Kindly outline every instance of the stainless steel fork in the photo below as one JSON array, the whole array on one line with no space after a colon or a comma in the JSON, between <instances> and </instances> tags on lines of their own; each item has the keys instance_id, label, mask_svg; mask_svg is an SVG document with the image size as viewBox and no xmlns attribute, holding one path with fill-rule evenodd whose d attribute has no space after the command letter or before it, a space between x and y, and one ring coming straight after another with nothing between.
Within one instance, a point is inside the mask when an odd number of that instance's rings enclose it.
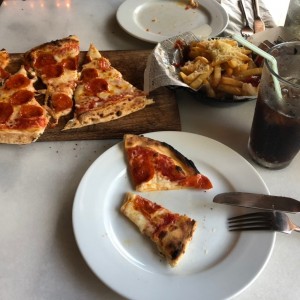
<instances>
[{"instance_id":1,"label":"stainless steel fork","mask_svg":"<svg viewBox=\"0 0 300 300\"><path fill-rule=\"evenodd\" d=\"M243 26L241 30L241 34L244 38L248 38L250 36L254 34L254 32L252 28L250 27L243 2L243 0L239 0L238 3L240 9L245 22L245 26Z\"/></svg>"},{"instance_id":2,"label":"stainless steel fork","mask_svg":"<svg viewBox=\"0 0 300 300\"><path fill-rule=\"evenodd\" d=\"M234 217L228 219L228 225L229 231L255 230L271 230L290 234L292 231L296 231L300 232L300 227L293 223L284 212L273 211L271 212L263 212L251 213Z\"/></svg>"}]
</instances>

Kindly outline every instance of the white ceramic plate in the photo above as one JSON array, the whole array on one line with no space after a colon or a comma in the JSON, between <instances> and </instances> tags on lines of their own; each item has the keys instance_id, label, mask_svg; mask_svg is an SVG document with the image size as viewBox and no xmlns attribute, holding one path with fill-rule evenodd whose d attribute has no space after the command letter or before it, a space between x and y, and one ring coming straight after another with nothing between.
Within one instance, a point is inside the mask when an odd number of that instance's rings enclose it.
<instances>
[{"instance_id":1,"label":"white ceramic plate","mask_svg":"<svg viewBox=\"0 0 300 300\"><path fill-rule=\"evenodd\" d=\"M201 173L207 175L213 183L213 189L208 191L183 190L173 191L150 192L141 194L149 199L161 204L175 212L184 213L198 221L198 227L184 256L177 267L171 268L158 254L151 241L141 235L135 226L126 218L119 211L125 192L133 191L127 172L122 143L115 145L100 156L91 166L83 177L76 194L73 209L73 224L76 239L83 256L90 267L101 280L118 293L130 299L152 300L157 299L199 299L225 299L239 293L252 283L265 266L271 254L275 239L275 234L271 232L227 232L226 223L227 217L250 211L243 208L212 203L214 195L228 191L244 191L262 193L268 193L268 189L254 168L243 158L225 145L206 137L184 132L157 132L145 135L156 139L167 142L193 161Z\"/></svg>"},{"instance_id":2,"label":"white ceramic plate","mask_svg":"<svg viewBox=\"0 0 300 300\"><path fill-rule=\"evenodd\" d=\"M181 34L188 31L192 31L196 30L204 25L209 25L211 28L210 38L216 36L223 32L227 26L228 22L228 15L224 8L215 0L199 0L200 7L196 9L187 8L187 1L169 0L128 0L121 4L117 12L117 19L121 27L130 34L142 40L155 43L163 41L167 38Z\"/></svg>"}]
</instances>

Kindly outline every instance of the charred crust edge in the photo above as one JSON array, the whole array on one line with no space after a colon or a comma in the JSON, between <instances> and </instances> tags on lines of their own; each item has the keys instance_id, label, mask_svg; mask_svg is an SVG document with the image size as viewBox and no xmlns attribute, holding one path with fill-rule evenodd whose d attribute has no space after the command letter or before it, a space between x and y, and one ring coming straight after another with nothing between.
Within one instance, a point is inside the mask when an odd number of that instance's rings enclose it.
<instances>
[{"instance_id":1,"label":"charred crust edge","mask_svg":"<svg viewBox=\"0 0 300 300\"><path fill-rule=\"evenodd\" d=\"M193 169L199 174L200 174L199 170L198 170L193 161L184 156L183 154L167 143L163 142L160 143L165 147L169 148L170 150L174 152L175 156L185 164L192 168Z\"/></svg>"}]
</instances>

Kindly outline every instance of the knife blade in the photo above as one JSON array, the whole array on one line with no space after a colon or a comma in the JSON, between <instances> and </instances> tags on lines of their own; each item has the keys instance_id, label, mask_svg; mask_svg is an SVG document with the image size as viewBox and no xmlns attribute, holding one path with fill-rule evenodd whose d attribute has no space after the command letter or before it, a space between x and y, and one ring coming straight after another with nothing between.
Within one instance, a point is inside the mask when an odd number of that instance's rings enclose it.
<instances>
[{"instance_id":1,"label":"knife blade","mask_svg":"<svg viewBox=\"0 0 300 300\"><path fill-rule=\"evenodd\" d=\"M277 196L260 194L239 192L230 192L228 193L223 193L219 194L214 197L213 202L223 204L253 208L257 209L270 210L276 210L291 213L300 213L300 201L292 198L281 196Z\"/></svg>"},{"instance_id":2,"label":"knife blade","mask_svg":"<svg viewBox=\"0 0 300 300\"><path fill-rule=\"evenodd\" d=\"M255 33L261 32L265 30L265 25L260 16L259 11L259 7L258 0L252 0L252 6L253 10L254 20L253 26L254 32Z\"/></svg>"}]
</instances>

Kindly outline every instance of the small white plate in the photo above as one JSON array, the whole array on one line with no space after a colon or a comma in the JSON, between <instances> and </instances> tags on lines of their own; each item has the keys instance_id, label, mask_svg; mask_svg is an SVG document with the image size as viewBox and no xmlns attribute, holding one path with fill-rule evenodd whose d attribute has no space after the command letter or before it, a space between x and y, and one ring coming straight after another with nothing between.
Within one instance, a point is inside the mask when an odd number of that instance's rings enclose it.
<instances>
[{"instance_id":1,"label":"small white plate","mask_svg":"<svg viewBox=\"0 0 300 300\"><path fill-rule=\"evenodd\" d=\"M200 7L193 9L187 5L187 1L169 0L127 0L119 6L117 13L117 19L121 27L130 34L142 40L155 43L160 42L172 36L175 36L190 31L201 32L198 28L203 28L204 33L208 31L207 27L211 28L211 32L208 37L214 37L222 33L227 26L229 18L224 8L216 0L199 0Z\"/></svg>"},{"instance_id":2,"label":"small white plate","mask_svg":"<svg viewBox=\"0 0 300 300\"><path fill-rule=\"evenodd\" d=\"M122 143L115 145L100 156L90 167L80 182L75 198L73 209L73 224L76 240L82 254L89 266L100 279L118 293L129 299L157 300L164 299L226 299L239 293L252 283L265 266L271 254L275 239L275 233L266 231L257 232L242 232L234 233L227 230L226 222L228 217L247 212L245 208L216 204L212 202L214 196L220 192L243 191L269 194L268 190L261 178L252 166L242 157L226 146L209 138L190 133L178 132L158 132L145 135L170 144L194 162L199 171L209 177L214 185L210 191L188 190L181 190L141 193L145 197L179 213L186 214L198 221L198 226L185 254L178 266L172 268L160 257L151 241L142 235L134 225L119 212L125 192L134 192L128 176Z\"/></svg>"}]
</instances>

